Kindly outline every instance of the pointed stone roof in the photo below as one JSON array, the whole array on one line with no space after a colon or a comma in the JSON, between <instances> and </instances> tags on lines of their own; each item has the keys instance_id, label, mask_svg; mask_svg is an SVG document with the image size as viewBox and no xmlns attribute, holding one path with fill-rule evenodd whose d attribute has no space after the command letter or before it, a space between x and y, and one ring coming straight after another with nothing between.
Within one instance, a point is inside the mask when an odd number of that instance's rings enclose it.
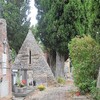
<instances>
[{"instance_id":1,"label":"pointed stone roof","mask_svg":"<svg viewBox=\"0 0 100 100\"><path fill-rule=\"evenodd\" d=\"M52 82L56 81L55 80L52 72L48 64L47 63L46 58L45 60L44 54L39 46L36 41L31 31L29 29L29 31L24 42L23 41L22 47L21 47L17 56L15 59L14 63L12 67L12 69L16 69L16 70L20 69L25 70L23 69L28 70L32 70L35 77L35 75L47 74L47 76L49 83ZM31 63L30 64L30 59L31 59ZM31 58L30 57L31 54Z\"/></svg>"}]
</instances>

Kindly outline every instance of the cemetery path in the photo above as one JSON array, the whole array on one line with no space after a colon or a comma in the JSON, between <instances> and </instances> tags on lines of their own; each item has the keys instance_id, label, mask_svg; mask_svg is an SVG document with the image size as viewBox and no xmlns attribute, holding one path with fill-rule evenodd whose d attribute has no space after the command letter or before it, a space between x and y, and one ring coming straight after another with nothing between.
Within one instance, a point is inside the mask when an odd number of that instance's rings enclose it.
<instances>
[{"instance_id":1,"label":"cemetery path","mask_svg":"<svg viewBox=\"0 0 100 100\"><path fill-rule=\"evenodd\" d=\"M29 96L25 98L27 99L24 100L72 100L72 98L74 94L77 89L74 84L73 80L72 79L68 79L66 82L66 84L64 85L59 86L55 87L48 87L46 90L42 91L37 90Z\"/></svg>"},{"instance_id":2,"label":"cemetery path","mask_svg":"<svg viewBox=\"0 0 100 100\"><path fill-rule=\"evenodd\" d=\"M76 90L77 92L77 87L75 87L74 82L73 80L69 78L69 79L66 80L66 84L64 85L59 86L55 87L51 87L45 88L47 89L43 91L39 91L37 88L36 90L26 97L24 98L26 99L22 98L18 98L12 100L91 100L92 99L87 99L87 97L85 96L77 96L79 97L75 96Z\"/></svg>"}]
</instances>

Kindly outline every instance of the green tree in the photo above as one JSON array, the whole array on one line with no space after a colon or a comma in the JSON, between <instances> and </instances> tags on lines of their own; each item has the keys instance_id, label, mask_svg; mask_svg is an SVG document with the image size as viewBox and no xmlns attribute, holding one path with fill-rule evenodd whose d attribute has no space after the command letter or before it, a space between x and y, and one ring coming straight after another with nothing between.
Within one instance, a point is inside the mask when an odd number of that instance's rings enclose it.
<instances>
[{"instance_id":1,"label":"green tree","mask_svg":"<svg viewBox=\"0 0 100 100\"><path fill-rule=\"evenodd\" d=\"M49 48L55 52L56 52L56 70L58 70L59 71L57 76L64 76L60 74L63 74L64 58L64 56L68 55L68 45L69 41L77 35L90 34L93 32L93 28L94 22L96 18L98 11L98 2L94 0L62 0L64 1L58 0L45 0L47 1L41 0L35 0L36 6L38 10L38 16L37 14L38 24L38 33L40 37L41 40L46 47Z\"/></svg>"},{"instance_id":2,"label":"green tree","mask_svg":"<svg viewBox=\"0 0 100 100\"><path fill-rule=\"evenodd\" d=\"M92 36L95 40L96 38L96 40L100 45L100 0L96 0L97 4L96 9L97 14L96 12L96 16L93 26L93 31Z\"/></svg>"},{"instance_id":3,"label":"green tree","mask_svg":"<svg viewBox=\"0 0 100 100\"><path fill-rule=\"evenodd\" d=\"M74 14L75 10L71 4L71 3L65 0L66 1L54 0L45 0L47 1L41 0L42 1L38 0L34 0L36 1L36 6L38 9L38 17L37 15L38 21L38 32L41 39L41 40L46 47L55 52L56 52L56 76L59 77L59 76L63 77L64 76L63 72L64 74L64 68L63 70L64 64L64 60L66 53L68 56L68 43L71 39L72 38L77 34L75 28L75 23L74 25L75 18Z\"/></svg>"},{"instance_id":4,"label":"green tree","mask_svg":"<svg viewBox=\"0 0 100 100\"><path fill-rule=\"evenodd\" d=\"M94 0L73 0L75 1L74 5L76 9L75 15L77 15L76 21L75 24L78 34L81 34L79 35L84 34L91 34L93 31L93 26L95 18L96 18L98 8L97 10L98 7L96 6L98 5L96 1Z\"/></svg>"},{"instance_id":5,"label":"green tree","mask_svg":"<svg viewBox=\"0 0 100 100\"><path fill-rule=\"evenodd\" d=\"M29 5L29 0L9 0L5 1L7 0L2 0L3 10L3 18L5 18L7 22L7 33L10 46L10 47L15 49L17 53L20 48L24 39L25 39L27 33L29 28L30 23L30 19L27 18L27 17L29 13L30 8Z\"/></svg>"},{"instance_id":6,"label":"green tree","mask_svg":"<svg viewBox=\"0 0 100 100\"><path fill-rule=\"evenodd\" d=\"M78 34L81 35L85 34L89 34L94 38L100 43L100 0L73 0L74 2L75 3L71 3L75 6L75 11L76 9L75 13L76 17L75 26Z\"/></svg>"},{"instance_id":7,"label":"green tree","mask_svg":"<svg viewBox=\"0 0 100 100\"><path fill-rule=\"evenodd\" d=\"M73 77L74 75L74 81L78 87L79 87L81 91L83 91L87 92L91 90L91 87L97 85L95 84L96 82L100 65L100 46L95 40L90 37L92 36L85 36L83 37L77 37L73 39L72 40L69 44L70 55L72 62L74 66L73 70L74 74Z\"/></svg>"}]
</instances>

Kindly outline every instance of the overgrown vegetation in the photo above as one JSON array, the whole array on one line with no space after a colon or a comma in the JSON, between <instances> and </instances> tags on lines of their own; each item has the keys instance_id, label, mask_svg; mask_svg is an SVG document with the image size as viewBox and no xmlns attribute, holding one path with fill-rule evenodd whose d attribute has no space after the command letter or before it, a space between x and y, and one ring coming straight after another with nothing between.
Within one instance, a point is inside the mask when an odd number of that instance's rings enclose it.
<instances>
[{"instance_id":1,"label":"overgrown vegetation","mask_svg":"<svg viewBox=\"0 0 100 100\"><path fill-rule=\"evenodd\" d=\"M74 76L73 74L75 82L75 83L80 89L82 93L90 92L91 91L91 87L96 86L96 82L99 69L100 65L100 45L97 44L94 39L91 38L91 36L85 36L81 37L77 37L73 39L72 40L69 45L70 55L70 56L72 60L72 62L74 66Z\"/></svg>"},{"instance_id":2,"label":"overgrown vegetation","mask_svg":"<svg viewBox=\"0 0 100 100\"><path fill-rule=\"evenodd\" d=\"M13 48L11 51L11 57L13 63L14 61L16 56L16 52Z\"/></svg>"}]
</instances>

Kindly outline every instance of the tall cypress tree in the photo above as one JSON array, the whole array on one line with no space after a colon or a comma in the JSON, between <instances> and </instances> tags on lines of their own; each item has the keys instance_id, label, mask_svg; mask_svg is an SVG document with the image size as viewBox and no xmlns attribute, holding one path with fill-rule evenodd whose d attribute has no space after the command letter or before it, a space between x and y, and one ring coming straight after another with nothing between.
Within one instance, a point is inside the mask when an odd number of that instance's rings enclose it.
<instances>
[{"instance_id":1,"label":"tall cypress tree","mask_svg":"<svg viewBox=\"0 0 100 100\"><path fill-rule=\"evenodd\" d=\"M9 43L11 48L15 49L17 53L20 47L21 47L22 43L24 40L26 36L26 35L28 32L29 27L30 23L30 19L27 19L27 17L29 13L30 8L29 5L29 0L9 0L5 1L7 0L2 0L3 8L3 17L6 19L7 23L7 30Z\"/></svg>"},{"instance_id":2,"label":"tall cypress tree","mask_svg":"<svg viewBox=\"0 0 100 100\"><path fill-rule=\"evenodd\" d=\"M67 53L68 55L68 43L71 39L73 37L77 34L76 32L74 23L75 19L74 13L75 11L73 7L71 6L69 2L65 0L66 1L54 0L45 0L47 1L41 0L42 1L38 0L34 0L36 1L36 6L38 9L38 17L37 15L38 21L38 32L42 41L46 47L51 49L51 50L55 51L57 55L56 58L56 76L59 77L57 76L62 76L63 78L64 74L64 69L63 71L64 63L64 57ZM61 60L58 59L61 58Z\"/></svg>"},{"instance_id":3,"label":"tall cypress tree","mask_svg":"<svg viewBox=\"0 0 100 100\"><path fill-rule=\"evenodd\" d=\"M56 65L58 72L56 73L60 74L56 76L64 76L63 73L63 69L64 63L60 63L60 62L64 62L64 57L66 53L68 56L68 45L69 41L77 35L90 34L94 31L93 30L94 21L97 15L97 2L94 0L62 0L64 1L58 0L35 0L36 6L38 9L38 16L37 14L38 22L38 33L44 45L52 50L54 50L57 54L56 60L59 61ZM61 58L62 60L60 61L59 59Z\"/></svg>"}]
</instances>

